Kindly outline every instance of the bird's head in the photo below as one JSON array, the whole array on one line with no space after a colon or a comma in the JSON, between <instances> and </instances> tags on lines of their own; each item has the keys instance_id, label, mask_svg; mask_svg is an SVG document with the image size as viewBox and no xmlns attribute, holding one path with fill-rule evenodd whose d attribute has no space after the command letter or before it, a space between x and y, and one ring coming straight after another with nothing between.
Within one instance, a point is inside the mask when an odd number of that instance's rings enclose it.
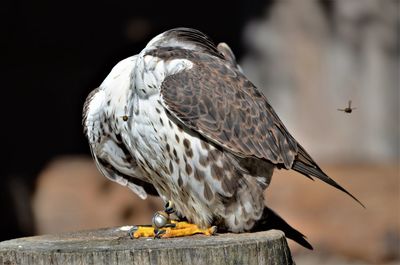
<instances>
[{"instance_id":1,"label":"bird's head","mask_svg":"<svg viewBox=\"0 0 400 265\"><path fill-rule=\"evenodd\" d=\"M241 72L243 73L241 67L237 64L235 56L233 52L229 46L225 43L220 43L217 45L205 34L197 30L189 28L182 28L177 28L166 31L160 34L155 37L149 42L144 50L147 51L156 49L161 47L175 49L175 48L180 49L197 51L218 57L218 58L226 60Z\"/></svg>"},{"instance_id":2,"label":"bird's head","mask_svg":"<svg viewBox=\"0 0 400 265\"><path fill-rule=\"evenodd\" d=\"M153 38L147 45L145 49L148 50L155 49L160 47L179 48L189 50L193 50L205 52L224 59L223 55L217 48L213 41L205 34L199 31L194 29L181 27L169 30L162 33Z\"/></svg>"}]
</instances>

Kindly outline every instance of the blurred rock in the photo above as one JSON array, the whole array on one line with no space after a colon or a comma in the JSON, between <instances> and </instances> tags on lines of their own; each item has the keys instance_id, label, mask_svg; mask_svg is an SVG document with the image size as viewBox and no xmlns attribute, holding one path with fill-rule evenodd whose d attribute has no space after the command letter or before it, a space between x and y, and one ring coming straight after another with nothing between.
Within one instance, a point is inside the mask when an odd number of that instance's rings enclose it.
<instances>
[{"instance_id":1,"label":"blurred rock","mask_svg":"<svg viewBox=\"0 0 400 265\"><path fill-rule=\"evenodd\" d=\"M294 243L289 242L297 264L354 264L360 264L384 264L395 261L400 262L400 208L399 165L350 165L346 166L327 166L323 167L328 175L333 178L365 204L366 210L345 194L317 180L313 182L294 171L277 170L273 177L271 185L267 191L267 204L278 212L292 225L305 234L314 248L313 252L306 251ZM297 256L308 260L307 255L313 256L314 262L298 262ZM333 263L327 261L338 258L350 263L341 262ZM318 259L325 259L327 262L317 262Z\"/></svg>"},{"instance_id":2,"label":"blurred rock","mask_svg":"<svg viewBox=\"0 0 400 265\"><path fill-rule=\"evenodd\" d=\"M102 176L97 170L93 161L90 157L81 157L66 157L60 158L52 162L43 170L38 179L36 190L33 201L33 210L38 234L53 233L68 231L87 229L125 225L142 224L150 224L153 213L157 210L163 209L161 201L157 198L149 196L147 200L142 200L127 188L113 182Z\"/></svg>"}]
</instances>

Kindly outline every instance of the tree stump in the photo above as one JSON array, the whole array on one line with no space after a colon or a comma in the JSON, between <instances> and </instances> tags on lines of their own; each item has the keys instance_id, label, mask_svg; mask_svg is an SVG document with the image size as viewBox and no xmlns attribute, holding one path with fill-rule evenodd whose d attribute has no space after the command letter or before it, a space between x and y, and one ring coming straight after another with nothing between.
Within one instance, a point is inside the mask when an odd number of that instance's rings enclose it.
<instances>
[{"instance_id":1,"label":"tree stump","mask_svg":"<svg viewBox=\"0 0 400 265\"><path fill-rule=\"evenodd\" d=\"M198 265L222 265L237 264L250 265L273 264L281 265L286 264L294 264L284 235L281 231L275 230L253 233L231 234L218 234L214 236L197 235L183 238L157 239L150 238L130 239L127 233L126 227L119 227L77 232L21 238L0 242L0 264L10 265L19 264L35 265L50 264L94 264L98 265L105 264L164 265L179 265L183 264Z\"/></svg>"}]
</instances>

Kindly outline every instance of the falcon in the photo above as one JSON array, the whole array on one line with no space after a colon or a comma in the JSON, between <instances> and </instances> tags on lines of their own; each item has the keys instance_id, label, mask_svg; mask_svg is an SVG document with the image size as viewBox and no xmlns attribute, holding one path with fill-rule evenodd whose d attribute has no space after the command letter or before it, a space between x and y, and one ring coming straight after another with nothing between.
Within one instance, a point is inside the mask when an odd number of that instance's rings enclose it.
<instances>
[{"instance_id":1,"label":"falcon","mask_svg":"<svg viewBox=\"0 0 400 265\"><path fill-rule=\"evenodd\" d=\"M264 191L269 185L274 169L294 170L311 179L317 178L346 193L361 204L356 198L325 174L307 152L290 134L265 97L245 76L228 45L224 43L216 45L202 32L188 28L176 28L165 32L153 38L141 52L118 63L98 88L93 90L86 99L83 112L83 126L95 163L102 174L111 180L128 187L144 200L149 195L159 195L166 204L164 211L157 212L153 218L153 225L134 227L132 233L133 237L155 236L170 237L202 233L208 235L215 233L215 229L236 233L267 230L273 228L283 230L287 236L307 248L312 248L303 235L287 223L277 214L265 205ZM174 211L176 219L171 217Z\"/></svg>"}]
</instances>

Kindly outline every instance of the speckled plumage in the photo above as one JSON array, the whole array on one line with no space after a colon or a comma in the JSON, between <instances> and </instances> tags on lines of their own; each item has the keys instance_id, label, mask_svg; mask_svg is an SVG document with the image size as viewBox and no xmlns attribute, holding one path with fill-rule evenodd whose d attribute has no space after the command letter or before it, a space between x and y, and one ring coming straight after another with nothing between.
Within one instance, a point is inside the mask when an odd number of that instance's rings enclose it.
<instances>
[{"instance_id":1,"label":"speckled plumage","mask_svg":"<svg viewBox=\"0 0 400 265\"><path fill-rule=\"evenodd\" d=\"M83 125L95 160L101 172L110 179L129 187L143 199L148 194L158 194L165 200L172 200L178 213L201 227L206 227L215 224L230 231L239 232L261 229L268 218L277 217L281 223L287 224L264 205L264 190L269 186L274 167L296 170L310 178L316 177L350 194L324 173L289 133L266 99L244 75L227 44L214 45L208 37L196 30L181 28L168 31L152 39L142 52L119 63L100 86L89 95L84 107ZM310 247L301 234L289 226L293 237L302 245Z\"/></svg>"}]
</instances>

